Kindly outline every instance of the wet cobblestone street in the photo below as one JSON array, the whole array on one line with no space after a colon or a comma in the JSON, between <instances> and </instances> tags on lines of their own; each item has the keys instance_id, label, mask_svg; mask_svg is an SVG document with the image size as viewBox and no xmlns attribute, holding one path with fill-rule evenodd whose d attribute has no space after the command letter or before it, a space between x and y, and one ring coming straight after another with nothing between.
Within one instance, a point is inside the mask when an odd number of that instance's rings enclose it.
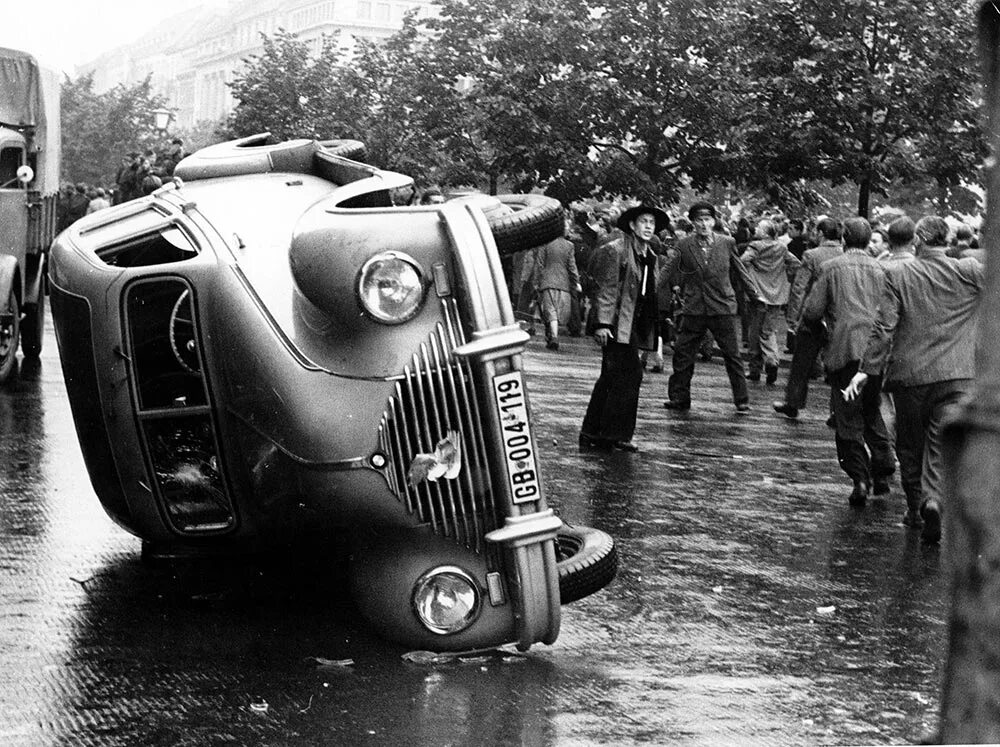
<instances>
[{"instance_id":1,"label":"wet cobblestone street","mask_svg":"<svg viewBox=\"0 0 1000 747\"><path fill-rule=\"evenodd\" d=\"M556 644L432 664L407 663L402 649L371 636L348 604L332 559L320 556L282 563L265 560L150 567L141 562L139 542L109 521L93 493L79 452L50 327L41 362L0 395L0 743L5 745L404 744L414 745L777 744L904 744L934 733L946 639L946 547L928 547L901 523L904 507L897 480L890 496L871 499L862 511L847 507L848 482L839 470L826 417L827 386L813 381L809 407L793 422L771 412L782 388L751 383L751 414L736 416L721 362L697 364L690 413L665 411L666 375L646 374L640 404L637 454L579 452L576 436L601 360L591 340L566 338L558 353L533 340L525 362L548 499L565 520L601 528L616 537L621 558L619 575L607 589L564 608L561 634Z\"/></svg>"}]
</instances>

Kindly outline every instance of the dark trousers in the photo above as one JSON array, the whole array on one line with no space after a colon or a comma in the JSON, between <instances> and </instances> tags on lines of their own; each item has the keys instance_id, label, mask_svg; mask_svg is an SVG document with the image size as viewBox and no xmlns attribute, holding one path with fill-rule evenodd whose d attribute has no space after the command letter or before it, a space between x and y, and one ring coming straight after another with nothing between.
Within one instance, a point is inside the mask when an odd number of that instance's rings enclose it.
<instances>
[{"instance_id":1,"label":"dark trousers","mask_svg":"<svg viewBox=\"0 0 1000 747\"><path fill-rule=\"evenodd\" d=\"M668 396L670 400L686 404L690 403L690 387L699 345L706 330L710 331L722 353L730 382L735 405L749 400L745 371L740 353L736 327L737 319L736 315L693 315L683 314L681 319L674 346L672 367L673 371L668 381Z\"/></svg>"},{"instance_id":2,"label":"dark trousers","mask_svg":"<svg viewBox=\"0 0 1000 747\"><path fill-rule=\"evenodd\" d=\"M870 485L873 478L887 477L896 470L892 447L880 409L881 377L875 376L869 377L859 397L849 401L845 400L842 393L858 369L858 361L853 361L843 368L829 373L831 392L831 409L834 415L836 433L835 437L838 462L845 473L855 482L864 482Z\"/></svg>"},{"instance_id":3,"label":"dark trousers","mask_svg":"<svg viewBox=\"0 0 1000 747\"><path fill-rule=\"evenodd\" d=\"M821 325L817 323L804 322L796 332L793 354L790 364L789 376L786 386L785 403L797 409L805 408L809 379L818 355L824 344L824 333Z\"/></svg>"},{"instance_id":4,"label":"dark trousers","mask_svg":"<svg viewBox=\"0 0 1000 747\"><path fill-rule=\"evenodd\" d=\"M640 388L643 377L643 369L637 346L609 341L603 348L601 373L594 387L582 426L581 432L588 437L613 441L630 441L635 431Z\"/></svg>"},{"instance_id":5,"label":"dark trousers","mask_svg":"<svg viewBox=\"0 0 1000 747\"><path fill-rule=\"evenodd\" d=\"M896 410L896 448L900 466L900 475L908 506L911 510L918 510L923 501L934 499L943 503L944 464L942 434L943 425L969 390L971 380L962 379L917 386L898 387L892 391Z\"/></svg>"}]
</instances>

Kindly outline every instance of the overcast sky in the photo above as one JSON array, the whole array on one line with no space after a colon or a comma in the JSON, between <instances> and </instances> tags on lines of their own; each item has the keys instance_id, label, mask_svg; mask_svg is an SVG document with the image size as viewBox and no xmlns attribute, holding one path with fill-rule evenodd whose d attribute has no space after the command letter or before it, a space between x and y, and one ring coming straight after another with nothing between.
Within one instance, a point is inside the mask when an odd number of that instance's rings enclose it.
<instances>
[{"instance_id":1,"label":"overcast sky","mask_svg":"<svg viewBox=\"0 0 1000 747\"><path fill-rule=\"evenodd\" d=\"M4 21L0 26L0 45L31 52L48 64L71 73L74 67L90 60L100 54L137 38L164 19L195 6L225 6L227 0L90 0L4 0Z\"/></svg>"}]
</instances>

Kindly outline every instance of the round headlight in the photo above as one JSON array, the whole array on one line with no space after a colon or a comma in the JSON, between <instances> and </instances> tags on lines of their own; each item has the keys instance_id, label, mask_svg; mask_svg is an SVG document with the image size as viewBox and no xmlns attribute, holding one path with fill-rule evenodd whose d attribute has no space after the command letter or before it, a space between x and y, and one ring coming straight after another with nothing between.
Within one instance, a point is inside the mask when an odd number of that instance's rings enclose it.
<instances>
[{"instance_id":1,"label":"round headlight","mask_svg":"<svg viewBox=\"0 0 1000 747\"><path fill-rule=\"evenodd\" d=\"M418 617L428 630L442 635L459 632L470 626L478 616L480 607L480 595L474 580L464 571L455 567L439 567L423 575L416 583L413 593L413 606Z\"/></svg>"},{"instance_id":2,"label":"round headlight","mask_svg":"<svg viewBox=\"0 0 1000 747\"><path fill-rule=\"evenodd\" d=\"M364 264L359 275L358 290L360 301L365 311L378 321L389 324L397 324L407 321L419 311L424 295L424 285L419 267L415 261L406 255L395 252L384 252L373 257Z\"/></svg>"}]
</instances>

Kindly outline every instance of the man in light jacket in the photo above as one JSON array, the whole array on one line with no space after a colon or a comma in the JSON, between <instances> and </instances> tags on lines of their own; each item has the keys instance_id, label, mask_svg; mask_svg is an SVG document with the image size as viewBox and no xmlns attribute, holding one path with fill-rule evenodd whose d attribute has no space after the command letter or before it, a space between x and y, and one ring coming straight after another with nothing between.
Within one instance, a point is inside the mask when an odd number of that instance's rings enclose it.
<instances>
[{"instance_id":1,"label":"man in light jacket","mask_svg":"<svg viewBox=\"0 0 1000 747\"><path fill-rule=\"evenodd\" d=\"M789 277L794 275L801 263L799 259L777 239L777 228L773 222L765 219L758 222L753 238L740 258L757 283L763 302L750 304L749 336L749 380L756 381L760 380L762 368L766 373L766 384L772 384L777 380L779 357L779 341L785 342L785 308L788 302L790 287Z\"/></svg>"},{"instance_id":2,"label":"man in light jacket","mask_svg":"<svg viewBox=\"0 0 1000 747\"><path fill-rule=\"evenodd\" d=\"M973 257L959 259L947 256L948 223L937 216L927 216L916 222L916 260L883 264L886 281L878 312L859 369L843 393L845 398L854 399L863 391L870 376L883 375L886 389L892 392L896 410L896 451L908 509L903 522L910 527L923 526L922 539L932 544L940 541L944 488L942 428L946 420L970 390L975 375L976 317L985 278L984 266Z\"/></svg>"}]
</instances>

